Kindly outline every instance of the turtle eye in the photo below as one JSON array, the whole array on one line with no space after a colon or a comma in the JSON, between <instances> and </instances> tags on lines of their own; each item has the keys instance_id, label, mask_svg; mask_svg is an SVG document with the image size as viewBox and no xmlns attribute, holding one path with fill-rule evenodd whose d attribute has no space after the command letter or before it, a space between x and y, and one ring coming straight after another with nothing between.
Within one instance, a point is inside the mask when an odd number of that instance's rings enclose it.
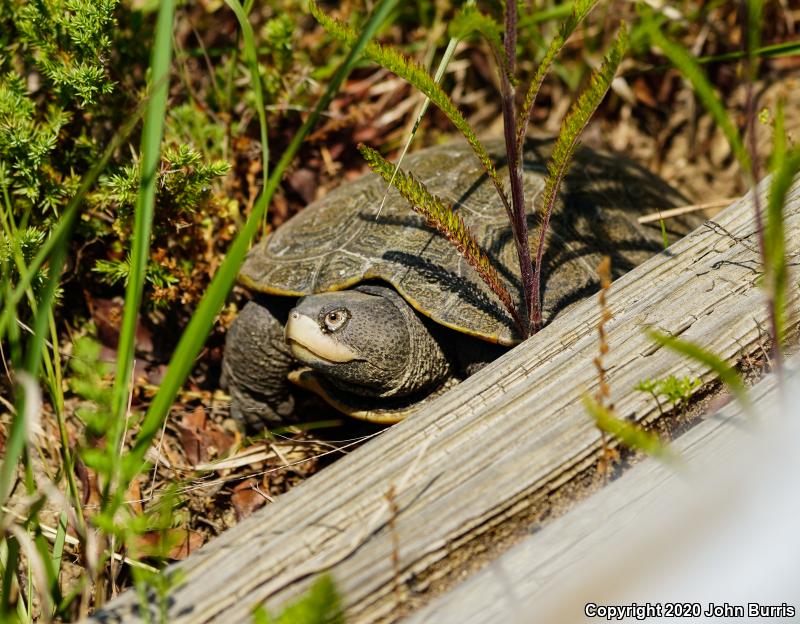
<instances>
[{"instance_id":1,"label":"turtle eye","mask_svg":"<svg viewBox=\"0 0 800 624\"><path fill-rule=\"evenodd\" d=\"M342 308L328 311L324 313L323 322L323 331L330 332L335 332L343 328L349 319L350 315L349 310Z\"/></svg>"}]
</instances>

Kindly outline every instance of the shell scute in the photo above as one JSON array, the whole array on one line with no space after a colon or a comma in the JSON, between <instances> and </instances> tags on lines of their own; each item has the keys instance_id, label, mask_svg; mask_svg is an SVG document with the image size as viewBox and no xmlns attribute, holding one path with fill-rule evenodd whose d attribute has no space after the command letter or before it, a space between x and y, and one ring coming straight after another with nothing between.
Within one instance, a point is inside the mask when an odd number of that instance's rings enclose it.
<instances>
[{"instance_id":1,"label":"shell scute","mask_svg":"<svg viewBox=\"0 0 800 624\"><path fill-rule=\"evenodd\" d=\"M378 211L387 186L377 175L369 174L340 186L293 217L250 251L240 274L241 281L253 291L294 296L345 288L362 280L375 279L391 283L412 306L435 321L459 331L507 345L519 341L513 323L499 301L457 251L415 213L393 188L379 216ZM568 305L597 289L596 266L604 254L611 254L615 277L662 249L660 229L638 226L636 216L683 203L685 199L653 174L618 156L580 149L562 187L561 199L553 214L544 261L543 287L545 318L549 320ZM408 157L402 166L425 184L430 191L452 204L494 263L512 297L521 300L520 274L511 229L501 200L467 144L453 143L423 150ZM524 172L531 246L534 250L538 239L536 210L539 205L550 141L532 141L526 146ZM495 157L501 179L508 177L502 159L503 141L485 143ZM682 235L695 223L690 219L672 223Z\"/></svg>"}]
</instances>

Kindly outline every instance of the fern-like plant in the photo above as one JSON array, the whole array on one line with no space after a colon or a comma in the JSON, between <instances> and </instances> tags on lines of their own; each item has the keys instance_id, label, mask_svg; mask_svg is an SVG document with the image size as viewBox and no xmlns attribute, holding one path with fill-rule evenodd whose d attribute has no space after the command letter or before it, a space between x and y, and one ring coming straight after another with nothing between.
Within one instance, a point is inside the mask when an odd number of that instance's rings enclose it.
<instances>
[{"instance_id":1,"label":"fern-like plant","mask_svg":"<svg viewBox=\"0 0 800 624\"><path fill-rule=\"evenodd\" d=\"M373 150L361 149L371 168L396 188L427 221L454 245L498 297L517 325L521 337L525 338L539 330L543 324L541 286L543 257L549 220L563 179L578 145L580 135L610 86L627 44L627 31L623 23L600 68L594 72L586 89L576 100L563 121L560 133L547 166L548 173L543 202L539 208L542 225L533 259L529 241L527 219L528 209L522 175L523 149L527 128L539 89L552 63L575 28L590 12L598 0L576 0L570 15L561 26L529 83L522 107L516 111L516 90L522 79L516 74L518 11L517 2L505 2L504 26L469 4L452 21L451 36L457 38L478 34L488 42L497 65L501 95L510 193L501 178L490 156L456 105L424 68L395 48L375 43L368 44L363 52L366 57L409 82L432 101L465 137L495 187L509 219L519 262L523 289L523 301L517 305L497 277L497 270L478 245L465 223L453 213L452 206L430 193L418 180L400 170L393 176L394 167ZM314 16L332 36L351 46L357 38L356 30L328 15L312 0L310 7Z\"/></svg>"}]
</instances>

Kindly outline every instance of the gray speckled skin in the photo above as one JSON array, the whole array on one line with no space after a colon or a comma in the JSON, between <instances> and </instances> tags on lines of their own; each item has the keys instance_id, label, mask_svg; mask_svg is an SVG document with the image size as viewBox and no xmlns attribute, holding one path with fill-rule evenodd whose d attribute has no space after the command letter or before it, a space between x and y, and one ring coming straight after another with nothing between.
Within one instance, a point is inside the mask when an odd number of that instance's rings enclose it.
<instances>
[{"instance_id":1,"label":"gray speckled skin","mask_svg":"<svg viewBox=\"0 0 800 624\"><path fill-rule=\"evenodd\" d=\"M291 366L296 363L288 345L284 342L284 324L276 316L283 316L287 301L275 300L268 306L256 301L248 302L235 320L226 337L221 384L232 395L231 416L254 428L287 424L293 414L294 402L290 386L286 378Z\"/></svg>"},{"instance_id":2,"label":"gray speckled skin","mask_svg":"<svg viewBox=\"0 0 800 624\"><path fill-rule=\"evenodd\" d=\"M370 174L340 187L302 211L251 250L240 273L240 281L256 293L263 293L262 303L248 305L232 328L226 343L224 371L236 412L253 424L259 417L268 424L283 420L291 403L285 376L294 364L284 343L280 315L266 311L294 298L323 293L300 302L300 308L322 307L325 296L347 302L349 290L335 296L330 293L357 286L366 293L377 287L362 282L380 282L394 287L376 308L376 325L353 323L347 339L351 345L375 356L377 364L359 363L318 371L328 374L326 387L365 397L415 396L451 375L466 376L477 369L519 338L507 313L469 265L444 238L428 227L393 190L380 215L376 214L386 186L376 175ZM543 291L545 323L568 306L597 290L596 266L604 255L610 255L615 279L663 248L660 228L636 224L636 217L687 202L684 198L655 175L622 157L581 148L562 186L561 199L554 211L544 263ZM494 189L468 146L463 143L453 143L420 151L406 159L405 166L439 196L452 202L499 270L510 292L521 299L519 272L508 220ZM529 213L539 205L550 141L529 141L525 149L524 174ZM692 216L668 221L671 237L688 232L700 220ZM419 347L402 333L412 326L420 330ZM502 141L488 141L486 146L493 155L503 153ZM531 247L536 248L537 219L530 215ZM498 172L502 179L507 178L506 168L498 156ZM253 305L264 308L258 314L248 309ZM401 338L390 347L390 335ZM404 316L405 330L397 319Z\"/></svg>"},{"instance_id":3,"label":"gray speckled skin","mask_svg":"<svg viewBox=\"0 0 800 624\"><path fill-rule=\"evenodd\" d=\"M342 327L327 335L333 340L340 341L358 354L359 359L344 363L329 363L318 361L303 361L343 391L363 396L380 397L401 397L435 389L451 375L450 363L441 346L417 315L393 289L379 286L362 285L352 290L313 295L301 299L292 311L322 322L322 318L329 310L346 309L351 317Z\"/></svg>"}]
</instances>

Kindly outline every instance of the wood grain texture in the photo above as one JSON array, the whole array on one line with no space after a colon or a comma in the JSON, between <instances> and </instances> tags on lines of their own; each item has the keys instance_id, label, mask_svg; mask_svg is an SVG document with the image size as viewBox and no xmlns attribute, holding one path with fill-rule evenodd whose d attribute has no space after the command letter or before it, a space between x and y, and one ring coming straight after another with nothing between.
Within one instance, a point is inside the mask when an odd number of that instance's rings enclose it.
<instances>
[{"instance_id":1,"label":"wood grain texture","mask_svg":"<svg viewBox=\"0 0 800 624\"><path fill-rule=\"evenodd\" d=\"M727 504L718 515L710 499L701 500L699 514L696 499L704 495L703 483L724 464L725 472L724 496L745 498L738 480L743 467L752 475L753 448L782 424L774 409L779 400L775 377L769 374L749 391L750 399L759 407L757 420L748 418L734 401L683 434L671 447L681 458L680 465L671 465L649 458L633 466L618 479L530 537L525 539L461 584L404 620L405 624L463 624L584 621L583 605L594 600L607 604L629 604L613 594L621 586L630 587L645 568L659 566L663 585L670 586L669 564L659 555L657 543L674 544L688 541L687 522L707 534L724 532L732 522L742 522L741 516L729 516ZM702 552L702 547L694 546L696 555L721 566L730 563L716 553ZM795 372L789 383L800 389L800 355L795 355L787 365ZM651 597L634 593L633 601L643 602ZM694 597L688 592L676 598L684 602ZM730 589L728 599L734 602L739 594ZM747 567L735 567L746 579ZM656 599L664 602L669 587ZM745 527L762 532L765 526ZM755 452L755 458L763 463L764 458ZM783 497L786 490L779 490L776 496ZM764 574L758 567L751 574ZM685 560L682 573L689 567ZM677 501L685 506L676 509Z\"/></svg>"},{"instance_id":2,"label":"wood grain texture","mask_svg":"<svg viewBox=\"0 0 800 624\"><path fill-rule=\"evenodd\" d=\"M305 590L319 572L332 572L341 591L349 623L395 620L398 595L411 606L425 600L430 584L458 575L508 527L523 527L558 496L558 490L595 461L601 448L600 435L582 407L581 396L595 390L596 325L600 314L594 297L575 306L549 326L407 420L395 426L278 499L179 564L185 581L169 595L168 622L248 622L254 606L264 601L272 611ZM702 367L651 343L641 330L650 325L697 342L733 362L757 352L763 343L767 314L758 284L760 274L751 203L743 198L707 224L614 283L607 299L615 318L607 324L610 352L605 361L617 413L645 422L660 416L652 398L633 389L642 378L692 374L710 383L714 376ZM92 622L142 621L135 594L127 592L95 615ZM795 263L800 245L800 184L793 185L786 213L787 247ZM400 574L397 579L392 563L392 538L398 539ZM385 495L393 488L399 513L393 518ZM798 288L789 289L790 305L797 304Z\"/></svg>"}]
</instances>

